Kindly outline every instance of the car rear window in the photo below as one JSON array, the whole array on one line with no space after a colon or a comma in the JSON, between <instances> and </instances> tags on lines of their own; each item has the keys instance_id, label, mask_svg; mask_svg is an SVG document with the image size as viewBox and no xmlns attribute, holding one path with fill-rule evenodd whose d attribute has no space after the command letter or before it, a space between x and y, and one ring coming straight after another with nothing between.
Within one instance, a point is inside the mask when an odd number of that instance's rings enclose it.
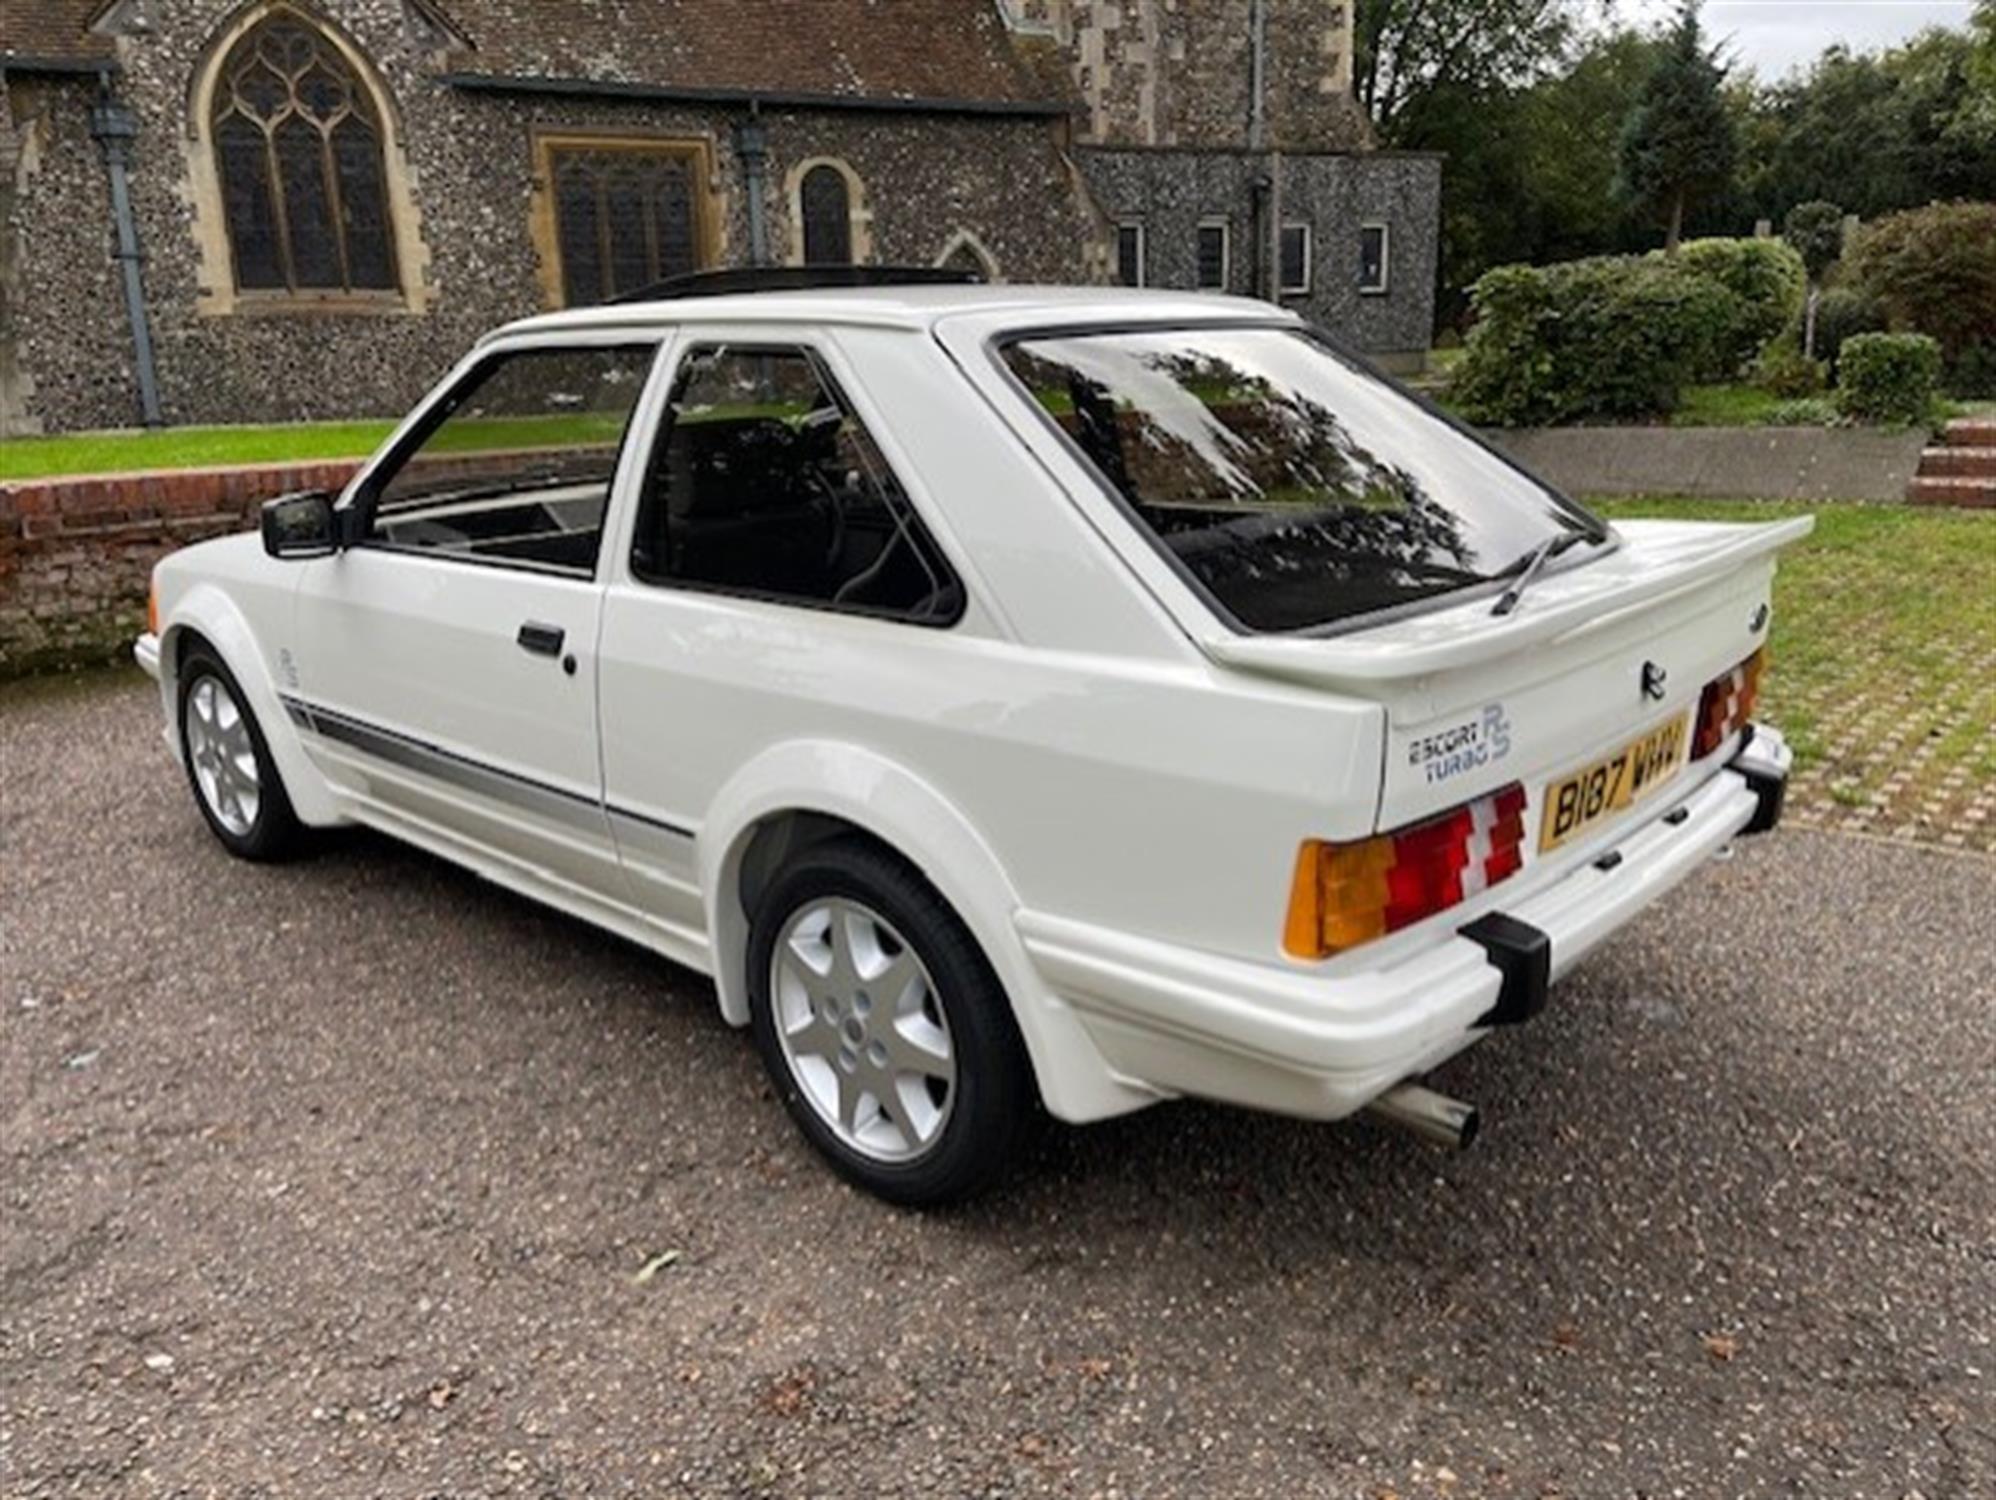
<instances>
[{"instance_id":1,"label":"car rear window","mask_svg":"<svg viewBox=\"0 0 1996 1500\"><path fill-rule=\"evenodd\" d=\"M1519 569L1539 546L1574 532L1605 536L1601 524L1438 415L1299 328L1143 329L1027 337L1004 346L1002 360L1121 498L1142 528L1234 624L1255 632L1284 632L1331 627L1493 581Z\"/></svg>"}]
</instances>

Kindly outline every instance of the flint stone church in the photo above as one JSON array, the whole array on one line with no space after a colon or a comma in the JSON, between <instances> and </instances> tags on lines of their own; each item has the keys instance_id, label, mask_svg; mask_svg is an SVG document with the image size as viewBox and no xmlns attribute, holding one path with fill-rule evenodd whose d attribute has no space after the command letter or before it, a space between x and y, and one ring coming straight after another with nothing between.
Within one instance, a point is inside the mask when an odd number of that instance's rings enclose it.
<instances>
[{"instance_id":1,"label":"flint stone church","mask_svg":"<svg viewBox=\"0 0 1996 1500\"><path fill-rule=\"evenodd\" d=\"M273 421L399 413L491 325L539 310L595 302L695 269L764 264L869 263L961 266L994 281L1101 282L1222 289L1290 303L1384 365L1418 364L1431 326L1441 161L1375 149L1351 91L1351 0L0 0L0 436L153 423Z\"/></svg>"}]
</instances>

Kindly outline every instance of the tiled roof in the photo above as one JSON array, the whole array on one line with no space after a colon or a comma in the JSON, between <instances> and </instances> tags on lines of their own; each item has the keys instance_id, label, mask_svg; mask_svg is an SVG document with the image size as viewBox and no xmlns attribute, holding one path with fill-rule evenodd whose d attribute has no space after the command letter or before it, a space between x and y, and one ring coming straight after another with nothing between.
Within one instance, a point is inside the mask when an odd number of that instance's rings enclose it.
<instances>
[{"instance_id":1,"label":"tiled roof","mask_svg":"<svg viewBox=\"0 0 1996 1500\"><path fill-rule=\"evenodd\" d=\"M453 60L458 68L482 75L871 99L943 99L1015 104L1069 102L1065 89L1050 100L1045 73L1020 63L992 0L446 0L441 6L475 49Z\"/></svg>"},{"instance_id":2,"label":"tiled roof","mask_svg":"<svg viewBox=\"0 0 1996 1500\"><path fill-rule=\"evenodd\" d=\"M113 51L109 39L87 29L105 0L0 0L0 67L17 58L40 63L83 64L110 60Z\"/></svg>"}]
</instances>

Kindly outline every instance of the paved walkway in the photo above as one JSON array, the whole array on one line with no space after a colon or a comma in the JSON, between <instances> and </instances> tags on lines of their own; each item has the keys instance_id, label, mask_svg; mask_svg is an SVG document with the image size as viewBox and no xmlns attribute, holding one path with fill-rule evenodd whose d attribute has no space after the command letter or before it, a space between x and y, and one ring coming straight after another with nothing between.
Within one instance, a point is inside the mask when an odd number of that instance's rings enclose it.
<instances>
[{"instance_id":1,"label":"paved walkway","mask_svg":"<svg viewBox=\"0 0 1996 1500\"><path fill-rule=\"evenodd\" d=\"M1801 768L1790 788L1790 804L1797 824L1996 855L1996 646L1977 649L1979 642L1934 645L1951 656L1945 691L1937 693L1928 678L1906 670L1882 646L1863 652L1849 679L1863 685L1853 698L1846 682L1798 690L1775 675L1769 684L1769 710L1777 717L1793 708L1806 712L1810 723L1837 726L1824 739L1822 758Z\"/></svg>"}]
</instances>

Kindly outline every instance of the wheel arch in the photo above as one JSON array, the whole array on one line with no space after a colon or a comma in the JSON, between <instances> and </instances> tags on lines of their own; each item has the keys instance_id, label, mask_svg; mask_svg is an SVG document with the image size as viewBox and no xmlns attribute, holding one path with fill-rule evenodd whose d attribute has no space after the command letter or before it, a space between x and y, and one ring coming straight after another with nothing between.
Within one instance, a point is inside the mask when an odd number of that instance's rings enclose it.
<instances>
[{"instance_id":1,"label":"wheel arch","mask_svg":"<svg viewBox=\"0 0 1996 1500\"><path fill-rule=\"evenodd\" d=\"M178 600L161 631L160 682L176 756L180 755L179 686L187 653L196 642L204 643L218 656L248 700L298 820L308 825L327 826L343 822L324 779L310 760L269 673L251 627L236 604L214 584L197 583Z\"/></svg>"},{"instance_id":2,"label":"wheel arch","mask_svg":"<svg viewBox=\"0 0 1996 1500\"><path fill-rule=\"evenodd\" d=\"M831 838L857 836L870 840L916 869L965 923L1001 982L1029 1055L1043 1102L1055 1117L1078 1121L1122 1113L1155 1101L1155 1093L1114 1080L1072 1011L1048 991L1019 940L1014 920L1021 903L998 857L959 808L920 775L866 747L816 740L776 746L742 767L724 788L701 831L700 873L712 950L712 968L722 1014L733 1025L749 1020L746 969L751 903L792 853Z\"/></svg>"}]
</instances>

